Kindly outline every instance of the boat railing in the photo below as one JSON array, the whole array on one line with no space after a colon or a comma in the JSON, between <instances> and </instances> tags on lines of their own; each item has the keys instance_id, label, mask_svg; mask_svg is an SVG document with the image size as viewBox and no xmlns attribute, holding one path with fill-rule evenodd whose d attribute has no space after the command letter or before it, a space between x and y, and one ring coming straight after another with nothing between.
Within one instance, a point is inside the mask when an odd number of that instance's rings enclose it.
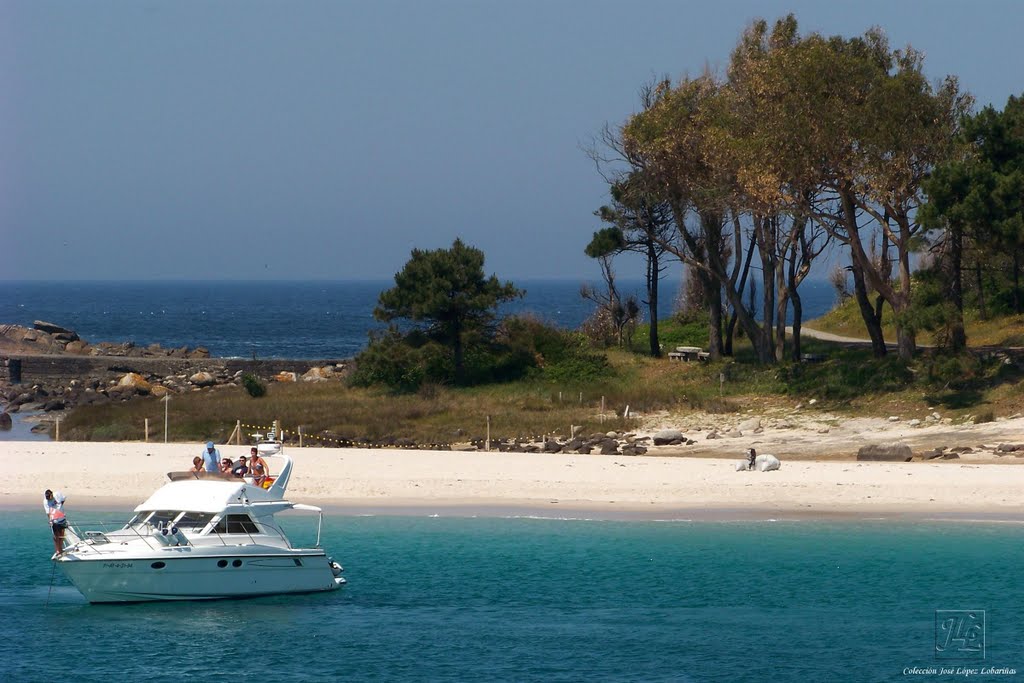
<instances>
[{"instance_id":1,"label":"boat railing","mask_svg":"<svg viewBox=\"0 0 1024 683\"><path fill-rule=\"evenodd\" d=\"M69 528L71 545L77 545L78 552L91 552L102 554L107 551L101 546L110 545L119 545L130 540L141 540L153 551L167 546L161 543L153 536L152 531L144 533L134 525L126 525L122 522L82 522L70 523ZM191 545L191 541L186 538L187 544ZM154 529L147 524L147 528Z\"/></svg>"}]
</instances>

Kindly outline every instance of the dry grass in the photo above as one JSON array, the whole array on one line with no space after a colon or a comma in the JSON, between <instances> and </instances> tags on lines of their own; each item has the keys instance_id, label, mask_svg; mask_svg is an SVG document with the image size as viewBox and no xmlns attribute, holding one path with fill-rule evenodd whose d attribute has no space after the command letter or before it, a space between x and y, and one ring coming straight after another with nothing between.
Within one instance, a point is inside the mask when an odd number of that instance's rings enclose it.
<instances>
[{"instance_id":1,"label":"dry grass","mask_svg":"<svg viewBox=\"0 0 1024 683\"><path fill-rule=\"evenodd\" d=\"M510 383L458 389L431 385L412 395L395 395L379 390L348 387L338 382L311 384L271 384L264 398L251 398L240 386L173 395L169 412L171 441L225 441L238 419L247 425L268 426L276 419L293 435L300 425L305 435L328 434L339 439L368 439L379 444L406 438L421 444L462 442L485 437L488 416L493 439L549 435L568 436L571 424L582 427L584 434L636 428L637 420L620 418L627 405L633 417L656 411L722 413L790 406L817 397L820 407L850 415L922 415L939 408L947 416L1005 416L1024 411L1024 391L1015 367L991 363L967 367L973 377L965 380L958 365L944 372L956 381L928 379L934 372L926 355L907 369L894 358L876 362L867 350L848 349L808 339L805 351L826 354L829 360L817 364L762 366L750 361L749 349L739 348L737 359L714 363L679 363L616 350L607 352L613 372L604 379L587 383L554 383L537 378ZM138 399L108 406L84 406L73 411L62 424L62 437L80 440L142 440L144 418L150 418L150 439L163 439L163 403L153 399Z\"/></svg>"}]
</instances>

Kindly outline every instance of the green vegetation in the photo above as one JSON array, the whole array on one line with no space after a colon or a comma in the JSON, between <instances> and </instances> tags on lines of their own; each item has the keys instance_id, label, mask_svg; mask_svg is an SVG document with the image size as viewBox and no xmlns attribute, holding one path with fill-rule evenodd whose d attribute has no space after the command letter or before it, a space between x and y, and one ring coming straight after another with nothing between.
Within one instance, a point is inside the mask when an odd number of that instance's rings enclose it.
<instances>
[{"instance_id":1,"label":"green vegetation","mask_svg":"<svg viewBox=\"0 0 1024 683\"><path fill-rule=\"evenodd\" d=\"M258 378L251 374L246 373L242 375L241 379L242 385L246 391L251 397L256 398L264 396L266 392L266 385Z\"/></svg>"},{"instance_id":2,"label":"green vegetation","mask_svg":"<svg viewBox=\"0 0 1024 683\"><path fill-rule=\"evenodd\" d=\"M949 416L977 415L977 420L989 420L1024 410L1020 370L999 358L923 354L909 365L894 356L876 360L868 347L856 348L810 340L805 350L823 357L822 362L760 365L749 343L738 345L735 359L709 363L679 363L614 348L598 355L576 334L553 330L530 319L516 319L504 326L529 328L529 333L513 332L533 340L531 351L540 359L518 380L468 387L423 383L417 391L398 394L383 386L361 387L338 382L269 384L265 398L254 402L243 387L174 395L169 406L170 439L178 441L225 440L237 421L265 427L277 418L293 436L301 424L307 444L316 444L316 436L387 443L406 438L421 444L467 441L484 436L488 417L494 438L525 437L547 434L568 435L570 425L580 425L586 433L636 428L637 422L620 418L627 404L633 415L659 411L723 413L804 406L804 410L840 410L848 414L883 414L924 415L939 407ZM151 439L162 438L163 403L150 397L124 403L77 407L61 425L62 437L81 440L142 439L144 418L150 418ZM699 320L684 324L671 320L663 329L683 335L701 324ZM602 396L607 407L604 421L599 414Z\"/></svg>"},{"instance_id":3,"label":"green vegetation","mask_svg":"<svg viewBox=\"0 0 1024 683\"><path fill-rule=\"evenodd\" d=\"M371 336L370 347L381 346L361 360L377 367L361 380L387 384L395 389L406 390L420 386L424 381L448 381L459 384L487 381L467 373L467 359L490 341L494 311L499 304L522 296L523 292L507 282L502 284L495 276L485 277L483 252L456 239L450 249L425 250L414 249L409 260L395 278L395 287L381 293L373 317L384 322L404 320L417 327L404 334L393 327L384 335ZM389 358L408 371L395 373L394 363L389 363Z\"/></svg>"}]
</instances>

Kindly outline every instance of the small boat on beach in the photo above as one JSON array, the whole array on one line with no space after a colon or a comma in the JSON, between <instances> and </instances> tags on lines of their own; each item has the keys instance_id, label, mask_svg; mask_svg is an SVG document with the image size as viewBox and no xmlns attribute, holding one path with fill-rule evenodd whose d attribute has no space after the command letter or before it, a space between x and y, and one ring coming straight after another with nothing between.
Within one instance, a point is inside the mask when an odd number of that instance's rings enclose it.
<instances>
[{"instance_id":1,"label":"small boat on beach","mask_svg":"<svg viewBox=\"0 0 1024 683\"><path fill-rule=\"evenodd\" d=\"M169 481L135 509L134 517L118 529L82 531L71 524L66 533L68 547L52 558L89 602L98 603L235 598L335 590L345 583L341 567L319 547L323 516L321 508L294 503L284 498L294 465L277 441L258 443L260 456L281 462L278 475L266 489L247 480L213 473L169 472ZM311 548L293 548L274 516L289 509L318 513L316 545Z\"/></svg>"}]
</instances>

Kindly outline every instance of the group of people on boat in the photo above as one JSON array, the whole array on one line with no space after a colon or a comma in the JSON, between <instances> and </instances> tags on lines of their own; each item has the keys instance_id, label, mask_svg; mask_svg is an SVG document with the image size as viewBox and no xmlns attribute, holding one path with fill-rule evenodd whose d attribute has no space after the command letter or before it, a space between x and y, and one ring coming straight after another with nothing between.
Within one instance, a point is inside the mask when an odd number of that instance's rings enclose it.
<instances>
[{"instance_id":1,"label":"group of people on boat","mask_svg":"<svg viewBox=\"0 0 1024 683\"><path fill-rule=\"evenodd\" d=\"M228 458L221 458L213 442L208 442L202 455L193 458L193 466L189 471L195 473L204 472L221 474L237 478L251 477L256 485L263 487L271 482L269 467L259 453L257 447L252 447L248 458L244 455L240 457L237 463Z\"/></svg>"}]
</instances>

